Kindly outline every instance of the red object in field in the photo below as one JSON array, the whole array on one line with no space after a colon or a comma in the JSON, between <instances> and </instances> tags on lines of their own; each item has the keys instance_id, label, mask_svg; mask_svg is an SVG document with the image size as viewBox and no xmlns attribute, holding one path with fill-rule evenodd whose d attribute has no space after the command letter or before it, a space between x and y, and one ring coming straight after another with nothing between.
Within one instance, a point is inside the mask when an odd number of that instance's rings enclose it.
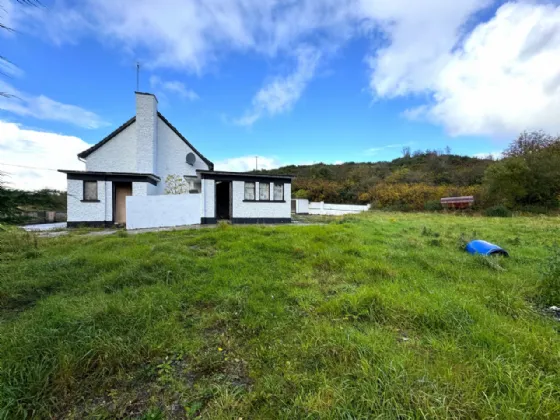
<instances>
[{"instance_id":1,"label":"red object in field","mask_svg":"<svg viewBox=\"0 0 560 420\"><path fill-rule=\"evenodd\" d=\"M474 196L463 196L461 197L451 197L441 198L440 202L442 207L456 209L463 209L471 207L474 203Z\"/></svg>"}]
</instances>

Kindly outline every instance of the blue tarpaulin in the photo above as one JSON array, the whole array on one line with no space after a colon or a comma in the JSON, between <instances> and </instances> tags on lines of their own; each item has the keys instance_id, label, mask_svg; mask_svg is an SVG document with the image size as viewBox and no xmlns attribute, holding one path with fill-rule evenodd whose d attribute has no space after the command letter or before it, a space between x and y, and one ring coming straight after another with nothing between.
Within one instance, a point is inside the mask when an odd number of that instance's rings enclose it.
<instances>
[{"instance_id":1,"label":"blue tarpaulin","mask_svg":"<svg viewBox=\"0 0 560 420\"><path fill-rule=\"evenodd\" d=\"M472 254L492 255L497 254L507 256L509 256L508 252L503 249L497 245L488 242L483 240L474 240L469 242L466 247L466 251Z\"/></svg>"}]
</instances>

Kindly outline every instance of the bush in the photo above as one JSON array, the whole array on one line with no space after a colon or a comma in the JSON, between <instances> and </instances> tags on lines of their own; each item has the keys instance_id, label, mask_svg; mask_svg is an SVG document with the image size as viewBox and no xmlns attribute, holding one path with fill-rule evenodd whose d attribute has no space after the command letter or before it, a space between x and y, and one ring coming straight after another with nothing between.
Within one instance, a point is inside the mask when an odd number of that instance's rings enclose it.
<instances>
[{"instance_id":1,"label":"bush","mask_svg":"<svg viewBox=\"0 0 560 420\"><path fill-rule=\"evenodd\" d=\"M472 195L478 197L480 190L480 186L458 187L445 185L435 186L422 183L416 184L394 184L382 183L375 186L370 192L375 207L380 208L392 208L396 210L401 208L405 208L410 211L417 211L424 210L428 202L439 201L442 197L459 196L468 196Z\"/></svg>"},{"instance_id":2,"label":"bush","mask_svg":"<svg viewBox=\"0 0 560 420\"><path fill-rule=\"evenodd\" d=\"M488 217L511 217L512 213L508 208L503 205L496 205L485 210L484 214Z\"/></svg>"},{"instance_id":3,"label":"bush","mask_svg":"<svg viewBox=\"0 0 560 420\"><path fill-rule=\"evenodd\" d=\"M308 193L307 191L303 189L300 189L296 191L294 195L295 198L303 199L307 199L309 194Z\"/></svg>"},{"instance_id":4,"label":"bush","mask_svg":"<svg viewBox=\"0 0 560 420\"><path fill-rule=\"evenodd\" d=\"M535 205L525 205L527 206L522 206L517 209L518 211L534 214L547 214L554 210L554 209L543 206Z\"/></svg>"},{"instance_id":5,"label":"bush","mask_svg":"<svg viewBox=\"0 0 560 420\"><path fill-rule=\"evenodd\" d=\"M427 211L438 211L442 209L442 207L440 201L434 200L430 200L425 203L424 208Z\"/></svg>"}]
</instances>

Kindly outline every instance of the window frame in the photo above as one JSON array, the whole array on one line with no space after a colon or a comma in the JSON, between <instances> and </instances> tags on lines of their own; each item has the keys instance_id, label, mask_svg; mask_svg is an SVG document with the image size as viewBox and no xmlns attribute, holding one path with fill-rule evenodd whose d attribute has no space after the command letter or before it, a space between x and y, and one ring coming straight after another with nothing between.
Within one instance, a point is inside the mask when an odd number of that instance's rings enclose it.
<instances>
[{"instance_id":1,"label":"window frame","mask_svg":"<svg viewBox=\"0 0 560 420\"><path fill-rule=\"evenodd\" d=\"M256 182L254 181L244 181L244 201L252 201L250 202L256 201L257 194L256 187ZM247 184L252 184L253 186L253 197L252 199L247 197Z\"/></svg>"},{"instance_id":2,"label":"window frame","mask_svg":"<svg viewBox=\"0 0 560 420\"><path fill-rule=\"evenodd\" d=\"M270 183L264 182L259 182L259 201L271 201L270 188ZM267 187L268 197L269 198L263 199L261 197L261 186L265 186Z\"/></svg>"},{"instance_id":3,"label":"window frame","mask_svg":"<svg viewBox=\"0 0 560 420\"><path fill-rule=\"evenodd\" d=\"M96 180L84 180L83 183L83 193L81 202L92 203L96 203L100 202L99 197L99 182ZM88 183L95 183L95 199L87 199L86 196L86 184Z\"/></svg>"},{"instance_id":4,"label":"window frame","mask_svg":"<svg viewBox=\"0 0 560 420\"><path fill-rule=\"evenodd\" d=\"M281 182L273 182L273 193L272 197L274 202L285 202L285 184ZM274 190L277 185L280 185L282 188L282 195L280 199L276 199L274 192Z\"/></svg>"}]
</instances>

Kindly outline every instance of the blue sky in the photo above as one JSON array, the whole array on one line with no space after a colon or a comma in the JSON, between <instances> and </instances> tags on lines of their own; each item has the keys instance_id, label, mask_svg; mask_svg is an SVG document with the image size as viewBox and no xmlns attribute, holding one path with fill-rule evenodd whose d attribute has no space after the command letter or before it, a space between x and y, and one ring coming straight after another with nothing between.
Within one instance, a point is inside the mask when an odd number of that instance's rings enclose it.
<instances>
[{"instance_id":1,"label":"blue sky","mask_svg":"<svg viewBox=\"0 0 560 420\"><path fill-rule=\"evenodd\" d=\"M140 90L157 94L160 111L220 169L251 170L256 154L262 167L319 162L370 161L389 160L399 156L403 145L415 149L442 149L448 146L457 154L484 155L501 151L520 130L543 129L556 135L559 127L560 45L560 9L556 2L469 0L450 2L446 0L228 0L171 0L126 2L113 0L43 1L44 7L18 7L10 0L0 0L6 10L0 18L17 32L0 32L0 53L18 66L1 65L0 90L15 94L18 98L0 99L0 170L11 173L12 186L21 188L64 187L64 177L51 170L37 169L83 168L74 155L107 135L134 114L135 62L141 62Z\"/></svg>"}]
</instances>

